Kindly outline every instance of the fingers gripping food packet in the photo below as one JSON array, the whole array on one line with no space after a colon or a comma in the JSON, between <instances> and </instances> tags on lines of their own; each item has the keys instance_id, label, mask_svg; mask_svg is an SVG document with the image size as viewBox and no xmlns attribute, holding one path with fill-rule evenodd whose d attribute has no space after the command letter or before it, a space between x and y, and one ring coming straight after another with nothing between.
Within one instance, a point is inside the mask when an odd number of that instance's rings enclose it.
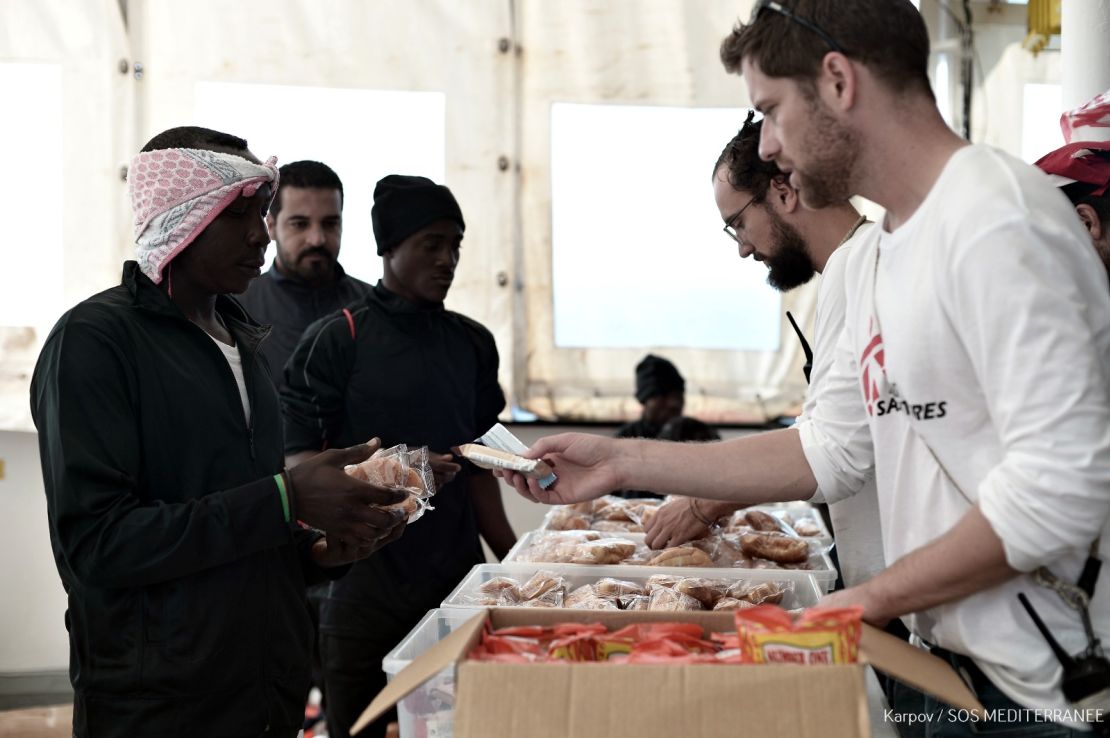
<instances>
[{"instance_id":1,"label":"fingers gripping food packet","mask_svg":"<svg viewBox=\"0 0 1110 738\"><path fill-rule=\"evenodd\" d=\"M391 509L401 509L405 511L408 524L418 520L426 510L435 509L428 503L435 491L434 478L431 470L427 446L410 450L404 443L387 449L379 449L368 459L355 465L347 465L343 471L354 477L382 487L405 490L409 495L406 500L387 507Z\"/></svg>"},{"instance_id":2,"label":"fingers gripping food packet","mask_svg":"<svg viewBox=\"0 0 1110 738\"><path fill-rule=\"evenodd\" d=\"M550 466L542 460L527 459L516 454L494 448L487 447L480 444L471 443L459 446L457 452L462 456L481 468L490 469L505 469L518 472L537 480L541 489L546 489L555 483L557 479Z\"/></svg>"},{"instance_id":3,"label":"fingers gripping food packet","mask_svg":"<svg viewBox=\"0 0 1110 738\"><path fill-rule=\"evenodd\" d=\"M842 608L808 608L795 619L791 614L774 605L761 605L736 611L735 618L742 663L776 663L806 665L844 664L857 662L861 628L862 608L857 606Z\"/></svg>"}]
</instances>

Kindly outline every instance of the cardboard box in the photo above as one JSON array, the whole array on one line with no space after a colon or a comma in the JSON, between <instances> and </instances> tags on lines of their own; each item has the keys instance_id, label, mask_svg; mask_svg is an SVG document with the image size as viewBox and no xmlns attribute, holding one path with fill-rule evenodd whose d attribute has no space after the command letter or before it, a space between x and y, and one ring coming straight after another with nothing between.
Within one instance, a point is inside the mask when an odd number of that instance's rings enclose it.
<instances>
[{"instance_id":1,"label":"cardboard box","mask_svg":"<svg viewBox=\"0 0 1110 738\"><path fill-rule=\"evenodd\" d=\"M428 679L455 664L456 686L453 736L457 738L486 738L493 735L527 736L531 738L611 738L618 735L639 738L735 736L749 730L759 736L865 738L871 735L862 664L823 666L721 665L670 666L579 663L501 664L466 660L488 620L494 628L521 625L548 625L561 622L601 622L613 630L637 622L681 621L701 624L707 633L735 631L731 613L679 613L512 609L494 609L478 615L419 657L374 699L351 730L358 731ZM946 662L865 624L860 659L961 709L983 710L973 695Z\"/></svg>"}]
</instances>

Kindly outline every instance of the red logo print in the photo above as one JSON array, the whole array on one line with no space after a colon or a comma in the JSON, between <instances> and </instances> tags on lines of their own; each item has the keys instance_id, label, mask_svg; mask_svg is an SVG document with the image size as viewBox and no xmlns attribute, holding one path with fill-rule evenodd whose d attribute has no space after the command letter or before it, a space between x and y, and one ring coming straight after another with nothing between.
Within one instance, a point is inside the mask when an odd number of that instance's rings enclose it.
<instances>
[{"instance_id":1,"label":"red logo print","mask_svg":"<svg viewBox=\"0 0 1110 738\"><path fill-rule=\"evenodd\" d=\"M880 399L880 383L885 378L884 352L882 335L875 328L873 317L869 322L868 332L872 334L860 357L862 387L866 408L869 415L874 415L876 402Z\"/></svg>"}]
</instances>

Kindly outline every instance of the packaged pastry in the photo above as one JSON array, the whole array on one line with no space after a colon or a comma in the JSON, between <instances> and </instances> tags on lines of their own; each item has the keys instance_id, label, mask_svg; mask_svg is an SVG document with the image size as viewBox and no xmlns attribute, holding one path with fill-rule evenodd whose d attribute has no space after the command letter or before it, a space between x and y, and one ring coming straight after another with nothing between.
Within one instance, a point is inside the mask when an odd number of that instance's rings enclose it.
<instances>
[{"instance_id":1,"label":"packaged pastry","mask_svg":"<svg viewBox=\"0 0 1110 738\"><path fill-rule=\"evenodd\" d=\"M664 549L647 563L651 566L684 567L714 567L713 560L704 552L692 546L683 546Z\"/></svg>"},{"instance_id":2,"label":"packaged pastry","mask_svg":"<svg viewBox=\"0 0 1110 738\"><path fill-rule=\"evenodd\" d=\"M748 533L741 536L740 542L743 552L749 556L762 558L779 563L803 563L809 558L809 547L805 540L774 533Z\"/></svg>"},{"instance_id":3,"label":"packaged pastry","mask_svg":"<svg viewBox=\"0 0 1110 738\"><path fill-rule=\"evenodd\" d=\"M458 447L457 452L462 456L481 468L492 469L505 469L518 472L537 480L541 489L546 489L555 483L557 479L551 468L546 462L536 459L527 459L516 454L478 444L472 443Z\"/></svg>"},{"instance_id":4,"label":"packaged pastry","mask_svg":"<svg viewBox=\"0 0 1110 738\"><path fill-rule=\"evenodd\" d=\"M426 510L433 509L428 501L435 492L434 480L426 446L410 450L404 443L385 449L379 449L368 459L358 464L345 466L344 471L351 476L381 487L404 490L409 494L405 500L385 507L404 511L409 524L420 518Z\"/></svg>"}]
</instances>

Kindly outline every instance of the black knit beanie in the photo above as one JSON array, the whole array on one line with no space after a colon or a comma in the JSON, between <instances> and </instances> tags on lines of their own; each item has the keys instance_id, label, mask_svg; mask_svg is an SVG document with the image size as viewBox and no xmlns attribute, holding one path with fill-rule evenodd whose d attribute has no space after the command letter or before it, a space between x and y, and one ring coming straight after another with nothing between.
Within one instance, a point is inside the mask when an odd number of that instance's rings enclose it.
<instances>
[{"instance_id":1,"label":"black knit beanie","mask_svg":"<svg viewBox=\"0 0 1110 738\"><path fill-rule=\"evenodd\" d=\"M636 365L636 399L642 403L654 396L667 394L673 391L685 391L685 381L673 363L663 358L649 353Z\"/></svg>"},{"instance_id":2,"label":"black knit beanie","mask_svg":"<svg viewBox=\"0 0 1110 738\"><path fill-rule=\"evenodd\" d=\"M377 182L374 192L374 203L372 209L372 226L377 245L377 253L381 255L399 244L414 233L438 220L447 219L454 221L465 231L465 224L459 205L451 192L446 186L437 184L424 176L388 175Z\"/></svg>"}]
</instances>

